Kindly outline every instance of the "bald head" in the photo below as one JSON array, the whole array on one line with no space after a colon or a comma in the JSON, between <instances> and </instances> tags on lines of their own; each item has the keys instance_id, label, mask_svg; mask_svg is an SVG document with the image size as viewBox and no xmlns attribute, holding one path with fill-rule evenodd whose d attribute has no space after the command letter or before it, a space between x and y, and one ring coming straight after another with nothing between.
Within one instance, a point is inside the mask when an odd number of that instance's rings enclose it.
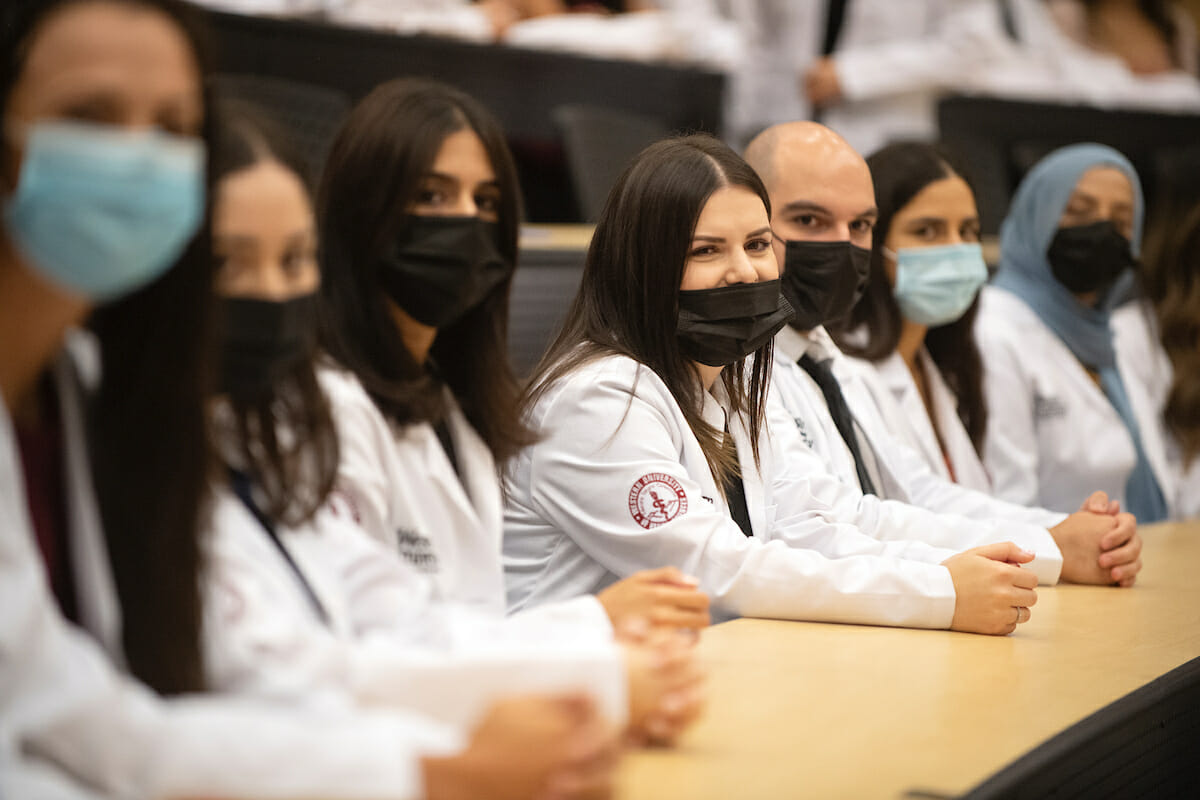
<instances>
[{"instance_id":1,"label":"bald head","mask_svg":"<svg viewBox=\"0 0 1200 800\"><path fill-rule=\"evenodd\" d=\"M773 224L781 257L783 240L835 241L848 240L861 247L871 247L871 227L877 215L870 173L864 159L836 132L815 122L797 121L772 126L754 138L746 149L745 158L763 179L772 203Z\"/></svg>"}]
</instances>

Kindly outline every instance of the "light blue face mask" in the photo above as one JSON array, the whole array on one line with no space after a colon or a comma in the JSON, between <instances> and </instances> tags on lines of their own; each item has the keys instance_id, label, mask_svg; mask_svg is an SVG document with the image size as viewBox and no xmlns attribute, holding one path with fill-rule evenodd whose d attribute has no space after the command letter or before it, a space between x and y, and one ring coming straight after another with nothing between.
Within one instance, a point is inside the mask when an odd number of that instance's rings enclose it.
<instances>
[{"instance_id":1,"label":"light blue face mask","mask_svg":"<svg viewBox=\"0 0 1200 800\"><path fill-rule=\"evenodd\" d=\"M156 279L172 266L202 223L205 200L205 153L202 141L153 131L131 131L105 125L55 121L28 126L18 186L12 196L5 200L3 212L6 231L22 256L45 277L72 292L98 302L127 294Z\"/></svg>"},{"instance_id":2,"label":"light blue face mask","mask_svg":"<svg viewBox=\"0 0 1200 800\"><path fill-rule=\"evenodd\" d=\"M988 277L987 269L980 244L958 244L952 245L917 248L903 248L896 253L885 250L885 254L897 261L897 277L893 293L902 314L906 319L928 326L944 325L957 320L965 312Z\"/></svg>"}]
</instances>

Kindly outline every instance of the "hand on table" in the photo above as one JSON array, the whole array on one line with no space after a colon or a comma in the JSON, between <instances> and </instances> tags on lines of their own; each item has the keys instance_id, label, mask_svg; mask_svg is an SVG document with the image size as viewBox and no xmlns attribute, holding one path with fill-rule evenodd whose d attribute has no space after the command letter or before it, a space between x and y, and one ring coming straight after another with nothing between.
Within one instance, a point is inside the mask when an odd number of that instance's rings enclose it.
<instances>
[{"instance_id":1,"label":"hand on table","mask_svg":"<svg viewBox=\"0 0 1200 800\"><path fill-rule=\"evenodd\" d=\"M483 797L501 800L601 800L612 796L613 773L618 753L618 739L611 725L602 719L591 699L583 695L517 697L496 702L472 733L466 749L455 756L422 760L427 800L466 800Z\"/></svg>"},{"instance_id":2,"label":"hand on table","mask_svg":"<svg viewBox=\"0 0 1200 800\"><path fill-rule=\"evenodd\" d=\"M691 630L671 630L659 628L647 631L635 640L627 633L623 643L628 677L630 708L629 736L634 743L672 744L688 726L698 719L704 708L706 697L705 685L706 671L700 662L693 646L696 637Z\"/></svg>"},{"instance_id":3,"label":"hand on table","mask_svg":"<svg viewBox=\"0 0 1200 800\"><path fill-rule=\"evenodd\" d=\"M698 589L696 579L686 576L674 566L642 571L609 586L597 595L619 636L630 620L640 620L654 627L700 629L709 626L709 597Z\"/></svg>"},{"instance_id":4,"label":"hand on table","mask_svg":"<svg viewBox=\"0 0 1200 800\"><path fill-rule=\"evenodd\" d=\"M1010 541L978 547L953 556L942 563L950 571L956 594L955 610L951 626L951 630L998 635L1006 635L1014 631L1018 624L1028 621L1031 615L1030 609L1037 601L1035 588L1039 579L1032 572L1022 569L1019 565L1033 560L1034 556Z\"/></svg>"},{"instance_id":5,"label":"hand on table","mask_svg":"<svg viewBox=\"0 0 1200 800\"><path fill-rule=\"evenodd\" d=\"M1096 492L1084 502L1080 510L1050 530L1063 555L1062 579L1069 582L1091 584L1115 584L1125 587L1132 586L1142 566L1140 556L1142 544L1133 515L1120 512L1119 501L1109 501L1104 492Z\"/></svg>"}]
</instances>

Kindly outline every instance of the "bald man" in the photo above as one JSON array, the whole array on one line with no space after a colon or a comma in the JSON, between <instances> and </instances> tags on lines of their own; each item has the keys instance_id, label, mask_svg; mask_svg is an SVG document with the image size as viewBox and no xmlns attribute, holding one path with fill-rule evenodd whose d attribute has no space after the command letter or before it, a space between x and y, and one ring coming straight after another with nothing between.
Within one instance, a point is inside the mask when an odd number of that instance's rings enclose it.
<instances>
[{"instance_id":1,"label":"bald man","mask_svg":"<svg viewBox=\"0 0 1200 800\"><path fill-rule=\"evenodd\" d=\"M764 180L771 200L775 251L781 265L783 292L797 312L792 324L776 336L770 412L783 425L790 419L812 452L806 469L821 468L836 476L847 490L830 502L873 506L876 497L962 519L956 539L931 541L945 547L968 547L996 540L1012 540L1037 556L1029 566L1043 583L1058 582L1114 583L1113 570L1122 567L1122 579L1140 568L1140 542L1132 516L1114 514L1102 492L1088 499L1081 510L1069 516L1041 509L1018 506L963 487L934 474L919 455L890 435L873 395L862 383L863 378L842 355L822 325L847 315L867 282L872 233L877 214L870 172L864 159L835 131L806 120L773 126L756 137L747 148L746 159ZM880 514L906 517L884 502ZM945 527L931 526L937 537ZM1099 557L1111 551L1103 566Z\"/></svg>"}]
</instances>

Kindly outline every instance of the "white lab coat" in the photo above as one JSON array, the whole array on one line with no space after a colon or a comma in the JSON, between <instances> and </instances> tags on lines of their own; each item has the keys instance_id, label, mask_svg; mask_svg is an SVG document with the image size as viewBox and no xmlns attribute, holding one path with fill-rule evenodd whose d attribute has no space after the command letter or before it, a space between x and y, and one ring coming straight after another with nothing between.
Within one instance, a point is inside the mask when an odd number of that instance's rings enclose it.
<instances>
[{"instance_id":1,"label":"white lab coat","mask_svg":"<svg viewBox=\"0 0 1200 800\"><path fill-rule=\"evenodd\" d=\"M103 795L82 785L61 770L39 759L16 753L9 753L0 757L0 798L15 798L19 800L34 798L38 800L103 800Z\"/></svg>"},{"instance_id":2,"label":"white lab coat","mask_svg":"<svg viewBox=\"0 0 1200 800\"><path fill-rule=\"evenodd\" d=\"M1127 384L1136 383L1136 390L1131 398L1147 457L1153 466L1168 504L1168 515L1174 519L1188 519L1200 517L1200 458L1186 466L1177 440L1166 426L1162 413L1174 379L1172 363L1162 346L1153 310L1141 300L1125 304L1113 313L1111 320L1119 368Z\"/></svg>"},{"instance_id":3,"label":"white lab coat","mask_svg":"<svg viewBox=\"0 0 1200 800\"><path fill-rule=\"evenodd\" d=\"M296 527L276 526L276 533L328 618L324 622L270 536L239 499L226 489L219 489L211 532L206 650L209 679L216 690L289 701L317 702L323 693L349 694L361 704L418 711L469 731L491 704L505 695L582 691L593 695L602 711L614 722L623 723L627 713L623 660L610 635L598 636L599 626L579 626L572 614L560 621L528 614L507 618L477 608L436 601L432 583L384 545L363 535L357 527L323 508L312 521Z\"/></svg>"},{"instance_id":4,"label":"white lab coat","mask_svg":"<svg viewBox=\"0 0 1200 800\"><path fill-rule=\"evenodd\" d=\"M985 368L985 393L990 413L983 457L997 496L1015 503L1040 506L1069 514L1091 493L1100 489L1124 504L1126 483L1137 461L1134 443L1121 419L1097 383L1066 346L1022 300L1004 289L984 287L974 330ZM1139 389L1134 381L1124 381L1132 403Z\"/></svg>"},{"instance_id":5,"label":"white lab coat","mask_svg":"<svg viewBox=\"0 0 1200 800\"><path fill-rule=\"evenodd\" d=\"M916 512L934 512L937 523L915 528L910 538L927 540L928 531L942 531L950 522L955 532L951 538L936 539L937 544L963 549L1000 541L1013 541L1037 556L1026 568L1036 573L1041 583L1054 584L1061 574L1062 554L1046 529L1062 521L1063 515L1041 509L1020 507L958 485L933 473L917 453L897 439L885 418L900 414L882 412L872 391L866 387L862 374L844 357L822 327L803 335L789 327L777 334L772 379L772 399L795 424L818 466L842 483L853 497L862 494L852 455L837 429L819 386L796 362L807 353L817 360L832 359L834 373L854 420L862 452L879 497L893 501L878 504L892 526L904 524L897 516L901 511L910 517Z\"/></svg>"},{"instance_id":6,"label":"white lab coat","mask_svg":"<svg viewBox=\"0 0 1200 800\"><path fill-rule=\"evenodd\" d=\"M890 0L851 0L847 5L838 45L833 55L844 99L826 110L821 120L842 135L858 151L867 155L893 140L936 140L935 104L939 94L984 71L999 49L1002 53L1004 33L994 0L921 0L901 3Z\"/></svg>"},{"instance_id":7,"label":"white lab coat","mask_svg":"<svg viewBox=\"0 0 1200 800\"><path fill-rule=\"evenodd\" d=\"M200 796L418 798L422 792L418 756L449 754L463 745L455 730L413 713L354 711L342 704L301 711L219 696L200 696L164 701L122 672L109 648L118 642L111 635L121 624L84 450L79 377L66 358L56 367L60 392L70 510L68 520L78 599L85 630L64 621L49 590L27 510L19 455L7 409L0 403L0 626L0 651L8 654L0 665L0 740L22 759L18 786L73 786L109 797L135 798ZM71 344L85 376L95 372L94 352L86 339ZM114 626L103 630L91 628L96 623Z\"/></svg>"},{"instance_id":8,"label":"white lab coat","mask_svg":"<svg viewBox=\"0 0 1200 800\"><path fill-rule=\"evenodd\" d=\"M328 9L328 16L335 22L382 28L405 34L428 34L479 42L490 42L496 39L495 30L487 14L467 0L334 0Z\"/></svg>"},{"instance_id":9,"label":"white lab coat","mask_svg":"<svg viewBox=\"0 0 1200 800\"><path fill-rule=\"evenodd\" d=\"M367 534L401 555L433 578L440 600L474 605L500 615L506 611L502 557L503 506L499 476L491 452L464 415L450 392L446 390L447 421L462 477L460 481L431 424L422 423L399 427L385 417L351 373L333 367L319 370L320 381L329 398L339 434L340 460L334 506L347 512ZM611 627L601 604L592 596L572 596L551 612L558 618L574 615L577 623L611 636Z\"/></svg>"},{"instance_id":10,"label":"white lab coat","mask_svg":"<svg viewBox=\"0 0 1200 800\"><path fill-rule=\"evenodd\" d=\"M733 521L699 445L667 387L656 374L631 359L613 355L592 360L549 388L529 417L542 439L514 458L506 477L505 561L510 603L517 609L601 588L640 569L673 565L698 578L718 614L938 628L948 627L954 611L954 589L947 570L939 564L953 552L903 538L904 528L884 529L877 503L847 504L839 482L819 473L803 473L787 450L798 443L793 425L770 419L759 441L761 468L755 469L748 432L740 418L730 425L741 463L753 538L745 536ZM726 422L722 401L705 392L703 418L721 430ZM864 532L896 537L883 542Z\"/></svg>"},{"instance_id":11,"label":"white lab coat","mask_svg":"<svg viewBox=\"0 0 1200 800\"><path fill-rule=\"evenodd\" d=\"M279 16L308 15L323 11L341 0L192 0L193 3L220 11L250 15Z\"/></svg>"},{"instance_id":12,"label":"white lab coat","mask_svg":"<svg viewBox=\"0 0 1200 800\"><path fill-rule=\"evenodd\" d=\"M936 140L936 101L945 92L973 93L1060 103L1083 103L1101 107L1183 112L1200 108L1200 85L1194 76L1181 71L1150 77L1134 75L1119 58L1090 50L1059 27L1044 0L1011 0L1016 42L1005 31L996 0L927 0L899 2L892 0L852 0L848 4L839 45L833 56L845 99L827 110L821 121L843 135L858 151L867 155L892 140Z\"/></svg>"},{"instance_id":13,"label":"white lab coat","mask_svg":"<svg viewBox=\"0 0 1200 800\"><path fill-rule=\"evenodd\" d=\"M950 481L953 468L953 481L963 487L986 493L991 492L991 481L957 412L957 398L946 383L937 365L925 349L921 348L917 355L918 364L925 376L933 412L937 420L937 431L910 371L899 353L894 353L878 362L852 357L847 357L847 364L859 377L861 387L868 392L894 438L922 457L929 470L940 479Z\"/></svg>"}]
</instances>

